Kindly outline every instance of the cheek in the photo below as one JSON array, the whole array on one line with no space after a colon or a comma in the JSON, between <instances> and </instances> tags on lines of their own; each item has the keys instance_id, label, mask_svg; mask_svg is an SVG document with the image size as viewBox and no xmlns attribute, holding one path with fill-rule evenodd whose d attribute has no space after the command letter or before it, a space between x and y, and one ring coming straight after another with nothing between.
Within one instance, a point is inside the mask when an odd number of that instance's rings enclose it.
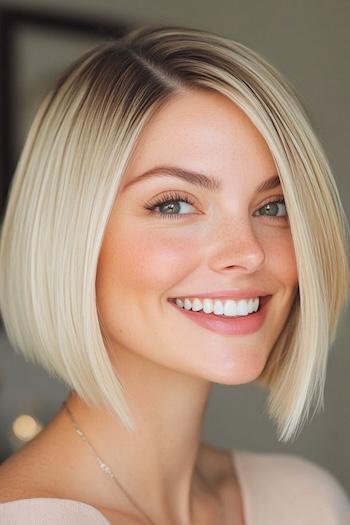
<instances>
[{"instance_id":1,"label":"cheek","mask_svg":"<svg viewBox=\"0 0 350 525\"><path fill-rule=\"evenodd\" d=\"M296 287L298 280L297 265L292 237L290 231L287 235L284 230L281 230L282 235L278 235L273 239L266 242L266 252L267 260L269 260L269 265L277 279L286 287Z\"/></svg>"},{"instance_id":2,"label":"cheek","mask_svg":"<svg viewBox=\"0 0 350 525\"><path fill-rule=\"evenodd\" d=\"M100 255L98 273L100 285L103 280L106 286L121 287L125 291L142 293L142 291L156 290L163 291L171 287L195 266L193 254L193 243L192 236L177 233L168 226L163 229L156 226L152 229L139 227L133 228L129 221L128 228L114 228L106 233Z\"/></svg>"}]
</instances>

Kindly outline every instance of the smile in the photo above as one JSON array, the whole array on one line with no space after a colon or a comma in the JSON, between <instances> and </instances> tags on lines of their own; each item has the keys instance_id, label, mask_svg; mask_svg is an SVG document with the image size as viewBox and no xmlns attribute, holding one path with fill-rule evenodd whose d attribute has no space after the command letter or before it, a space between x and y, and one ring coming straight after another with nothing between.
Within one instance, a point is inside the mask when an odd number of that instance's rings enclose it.
<instances>
[{"instance_id":1,"label":"smile","mask_svg":"<svg viewBox=\"0 0 350 525\"><path fill-rule=\"evenodd\" d=\"M261 329L264 323L268 310L270 300L273 295L269 295L258 298L258 306L256 310L256 299L241 300L237 301L229 300L225 301L217 300L209 300L213 305L213 309L216 303L216 311L222 313L215 313L215 311L207 313L203 310L204 304L209 305L209 303L205 303L206 299L198 300L200 302L195 302L197 298L190 300L186 303L186 298L182 299L176 298L167 300L179 313L189 320L210 331L226 335L246 335L254 333ZM241 309L233 315L225 315L224 310L228 302L227 308L236 307ZM240 314L239 311L243 311L243 307L245 312L250 309L251 312ZM196 311L191 308L195 307L199 308L201 302L201 308ZM238 304L232 306L231 301Z\"/></svg>"},{"instance_id":2,"label":"smile","mask_svg":"<svg viewBox=\"0 0 350 525\"><path fill-rule=\"evenodd\" d=\"M259 307L259 297L255 297L257 298L235 300L233 299L228 299L224 300L207 298L202 299L196 298L192 299L186 298L176 298L175 301L178 306L187 310L191 310L196 312L201 311L206 314L214 313L216 315L221 315L229 317L244 316L251 314L257 311Z\"/></svg>"}]
</instances>

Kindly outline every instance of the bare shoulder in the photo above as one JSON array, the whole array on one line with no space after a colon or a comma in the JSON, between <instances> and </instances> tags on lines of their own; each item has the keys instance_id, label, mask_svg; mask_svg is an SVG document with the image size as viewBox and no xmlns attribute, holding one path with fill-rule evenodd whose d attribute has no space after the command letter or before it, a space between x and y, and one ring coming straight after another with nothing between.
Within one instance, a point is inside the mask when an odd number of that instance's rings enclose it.
<instances>
[{"instance_id":1,"label":"bare shoulder","mask_svg":"<svg viewBox=\"0 0 350 525\"><path fill-rule=\"evenodd\" d=\"M20 499L46 497L47 498L53 498L57 496L54 488L63 466L67 464L66 446L62 449L61 442L68 442L65 435L62 436L55 428L51 432L49 424L33 439L6 459L0 466L0 502L7 502Z\"/></svg>"},{"instance_id":2,"label":"bare shoulder","mask_svg":"<svg viewBox=\"0 0 350 525\"><path fill-rule=\"evenodd\" d=\"M0 502L6 502L28 498L65 498L71 489L70 481L72 470L72 458L76 457L72 443L75 437L63 416L60 410L44 429L29 442L6 459L0 466Z\"/></svg>"},{"instance_id":3,"label":"bare shoulder","mask_svg":"<svg viewBox=\"0 0 350 525\"><path fill-rule=\"evenodd\" d=\"M42 479L40 475L40 460L37 464L35 454L29 449L24 448L13 454L0 465L0 502L2 503L22 499L34 497L54 497L52 491L45 489L40 480Z\"/></svg>"},{"instance_id":4,"label":"bare shoulder","mask_svg":"<svg viewBox=\"0 0 350 525\"><path fill-rule=\"evenodd\" d=\"M102 511L83 501L76 500L69 496L60 494L53 489L47 474L48 469L46 463L45 454L41 455L38 451L26 447L15 453L0 465L0 523L12 525L23 523L27 525L47 524L48 514L50 515L50 524L59 525L66 522L71 523L88 523L92 525L106 525L110 523L122 523L119 517L113 521L108 521Z\"/></svg>"}]
</instances>

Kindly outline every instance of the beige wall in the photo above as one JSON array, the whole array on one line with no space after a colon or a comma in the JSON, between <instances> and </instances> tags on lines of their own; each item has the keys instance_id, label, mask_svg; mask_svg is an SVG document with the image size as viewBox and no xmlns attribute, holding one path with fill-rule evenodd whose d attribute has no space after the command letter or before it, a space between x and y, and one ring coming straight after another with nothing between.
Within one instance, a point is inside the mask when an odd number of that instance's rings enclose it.
<instances>
[{"instance_id":1,"label":"beige wall","mask_svg":"<svg viewBox=\"0 0 350 525\"><path fill-rule=\"evenodd\" d=\"M350 3L346 0L284 0L226 0L221 2L184 0L171 1L89 0L62 0L58 3L47 0L30 0L19 2L12 0L11 4L67 11L84 16L93 15L120 20L132 25L150 22L170 23L211 30L240 41L258 51L290 79L299 94L321 139L332 165L346 211L350 217L350 180L348 155L350 131L350 81L349 60L350 38ZM230 387L215 385L209 404L204 430L204 439L221 446L240 449L287 452L299 454L323 465L336 475L350 494L350 438L349 381L350 360L349 341L350 310L342 318L338 337L330 356L325 396L325 412L316 416L294 443L286 445L278 443L272 424L264 413L266 393L252 385ZM64 388L45 377L43 373L14 358L4 337L1 342L3 353L0 381L2 392L0 407L7 428L13 415L24 406L29 411L33 405L40 407L43 420L47 419L64 395ZM35 68L41 66L25 59L25 45L19 58L26 64L24 86L26 81L36 79L38 74ZM57 64L65 63L68 49L63 45L57 49ZM27 43L40 51L40 36L27 34ZM25 89L21 96L23 113L33 102L28 103L28 93ZM18 384L29 386L25 401L18 393ZM81 42L76 42L73 52L80 52ZM29 109L27 119L31 117Z\"/></svg>"}]
</instances>

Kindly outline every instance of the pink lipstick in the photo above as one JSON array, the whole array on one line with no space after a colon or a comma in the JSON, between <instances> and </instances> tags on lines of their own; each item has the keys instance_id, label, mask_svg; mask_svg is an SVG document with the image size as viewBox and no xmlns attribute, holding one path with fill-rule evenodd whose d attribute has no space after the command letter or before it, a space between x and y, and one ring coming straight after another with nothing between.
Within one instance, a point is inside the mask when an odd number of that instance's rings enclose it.
<instances>
[{"instance_id":1,"label":"pink lipstick","mask_svg":"<svg viewBox=\"0 0 350 525\"><path fill-rule=\"evenodd\" d=\"M213 313L209 314L204 313L201 311L197 312L183 308L177 305L174 299L168 299L168 300L178 312L186 317L198 325L207 329L208 330L225 335L247 335L257 332L262 326L264 322L272 295L267 295L259 298L259 308L257 312L254 312L245 316L227 317L221 315L217 315Z\"/></svg>"}]
</instances>

